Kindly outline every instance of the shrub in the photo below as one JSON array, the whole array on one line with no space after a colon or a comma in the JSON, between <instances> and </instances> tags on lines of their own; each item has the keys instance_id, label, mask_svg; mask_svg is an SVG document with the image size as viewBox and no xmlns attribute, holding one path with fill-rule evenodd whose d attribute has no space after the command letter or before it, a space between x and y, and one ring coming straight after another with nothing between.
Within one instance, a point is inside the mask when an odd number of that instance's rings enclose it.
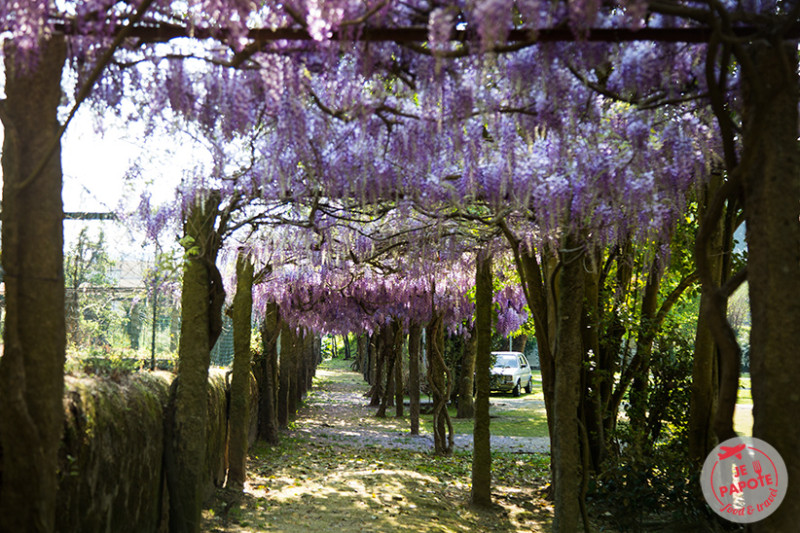
<instances>
[{"instance_id":1,"label":"shrub","mask_svg":"<svg viewBox=\"0 0 800 533\"><path fill-rule=\"evenodd\" d=\"M740 530L738 526L718 518L708 507L702 494L699 482L699 467L688 458L688 427L693 349L691 342L680 335L677 328L671 328L657 340L651 361L647 405L647 414L643 427L635 429L628 421L619 421L614 438L620 451L605 462L590 489L588 499L615 528L624 531L640 531L654 529L657 523L669 522L689 526L695 530Z\"/></svg>"}]
</instances>

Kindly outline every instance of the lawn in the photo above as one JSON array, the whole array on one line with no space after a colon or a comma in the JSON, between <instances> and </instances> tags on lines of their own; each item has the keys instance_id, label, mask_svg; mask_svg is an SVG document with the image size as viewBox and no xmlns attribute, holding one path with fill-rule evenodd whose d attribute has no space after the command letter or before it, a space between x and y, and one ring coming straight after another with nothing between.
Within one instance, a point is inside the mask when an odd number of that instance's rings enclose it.
<instances>
[{"instance_id":1,"label":"lawn","mask_svg":"<svg viewBox=\"0 0 800 533\"><path fill-rule=\"evenodd\" d=\"M523 394L516 399L507 393L492 393L490 398L491 434L499 436L538 437L548 437L548 431L541 384L541 371L534 371L534 388L531 394ZM734 429L741 435L748 436L752 435L752 399L749 374L745 373L741 375L737 406L734 418ZM408 431L410 423L408 408L409 397L405 396L404 418L394 418L394 408L387 409L387 418L377 423L382 427L398 431ZM456 434L471 434L473 430L473 419L456 419L456 406L450 406L448 410ZM350 370L349 365L351 361L344 361L340 359L325 360L325 367L334 370ZM428 432L432 432L432 414L422 414L420 418L421 428ZM355 384L364 382L359 374L349 372L335 379L345 379ZM420 400L424 404L432 402L430 397L423 395ZM323 385L326 378L316 378L319 385Z\"/></svg>"},{"instance_id":2,"label":"lawn","mask_svg":"<svg viewBox=\"0 0 800 533\"><path fill-rule=\"evenodd\" d=\"M734 414L734 429L739 435L746 436L751 436L753 423L752 411L753 403L751 389L751 382L749 373L744 373L740 376L736 410Z\"/></svg>"}]
</instances>

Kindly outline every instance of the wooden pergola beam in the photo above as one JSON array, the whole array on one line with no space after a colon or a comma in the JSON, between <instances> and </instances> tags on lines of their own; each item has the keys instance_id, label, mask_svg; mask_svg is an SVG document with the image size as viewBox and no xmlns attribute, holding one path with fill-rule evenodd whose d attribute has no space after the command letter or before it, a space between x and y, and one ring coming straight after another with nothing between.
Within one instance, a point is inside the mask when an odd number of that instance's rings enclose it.
<instances>
[{"instance_id":1,"label":"wooden pergola beam","mask_svg":"<svg viewBox=\"0 0 800 533\"><path fill-rule=\"evenodd\" d=\"M625 28L614 29L606 28L595 28L588 30L582 40L590 42L603 42L614 43L640 41L686 43L707 43L713 32L712 28L698 26L685 28L645 28L637 30ZM334 32L330 40L341 41L416 43L428 41L428 27L365 27L357 30L353 29ZM187 27L166 23L138 25L130 29L129 37L149 42L163 42L179 38L214 39L225 39L229 34L228 30L203 27ZM535 30L521 29L510 30L507 39L508 44L579 41L572 30L566 27ZM252 42L287 41L313 41L312 37L305 29L297 27L280 28L258 28L249 30L246 37ZM741 38L756 37L761 33L758 27L742 26L731 29L735 37ZM54 25L54 31L69 35L81 35L81 31L68 23L59 22ZM470 32L455 30L451 36L451 41L468 42L475 39ZM784 33L783 38L789 40L800 39L800 22L789 27Z\"/></svg>"}]
</instances>

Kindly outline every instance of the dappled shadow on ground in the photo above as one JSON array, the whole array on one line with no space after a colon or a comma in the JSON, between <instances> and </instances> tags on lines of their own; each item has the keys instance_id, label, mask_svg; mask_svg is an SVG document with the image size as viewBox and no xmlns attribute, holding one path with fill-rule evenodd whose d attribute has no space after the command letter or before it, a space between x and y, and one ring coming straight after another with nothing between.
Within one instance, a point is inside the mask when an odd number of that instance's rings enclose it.
<instances>
[{"instance_id":1,"label":"dappled shadow on ground","mask_svg":"<svg viewBox=\"0 0 800 533\"><path fill-rule=\"evenodd\" d=\"M259 445L250 452L248 481L244 492L220 491L204 512L203 531L221 533L275 531L309 533L335 531L348 532L538 532L551 530L553 508L543 496L549 476L549 454L531 453L529 437L518 447L512 441L503 448L493 445L493 509L477 510L469 506L471 451L458 447L453 457L435 457L428 436L410 437L407 418L375 418L375 409L367 406L366 386L358 374L321 368L312 391L289 431L283 432L281 445L270 447ZM610 501L588 500L593 530L611 532L626 524L636 524L621 530L674 532L714 530L711 522L681 517L671 509L647 512L647 505L635 491L620 496L632 499L637 516ZM492 428L508 427L504 439L518 439L520 420L539 417L536 393L517 398L497 393L491 396L493 413Z\"/></svg>"},{"instance_id":2,"label":"dappled shadow on ground","mask_svg":"<svg viewBox=\"0 0 800 533\"><path fill-rule=\"evenodd\" d=\"M205 512L204 531L221 532L265 531L320 532L335 529L345 532L393 532L397 531L452 532L535 532L548 530L553 508L540 496L547 464L539 456L505 456L496 460L498 482L493 491L496 508L485 510L471 508L468 503L471 458L465 454L442 458L408 450L360 449L316 445L303 439L291 438L274 448L261 447L255 450L250 459L251 474L245 493L235 497L222 491L210 509Z\"/></svg>"},{"instance_id":3,"label":"dappled shadow on ground","mask_svg":"<svg viewBox=\"0 0 800 533\"><path fill-rule=\"evenodd\" d=\"M203 531L221 533L276 531L309 533L336 531L343 532L548 532L552 518L552 506L542 496L548 477L549 455L537 453L493 453L493 509L477 509L469 506L471 462L471 452L461 451L450 457L437 457L431 454L432 438L409 436L407 420L391 417L376 419L364 396L366 386L358 374L322 368L318 371L314 389L300 411L290 431L283 433L281 444L273 447L259 444L250 451L248 480L244 492L234 493L220 490L204 512Z\"/></svg>"}]
</instances>

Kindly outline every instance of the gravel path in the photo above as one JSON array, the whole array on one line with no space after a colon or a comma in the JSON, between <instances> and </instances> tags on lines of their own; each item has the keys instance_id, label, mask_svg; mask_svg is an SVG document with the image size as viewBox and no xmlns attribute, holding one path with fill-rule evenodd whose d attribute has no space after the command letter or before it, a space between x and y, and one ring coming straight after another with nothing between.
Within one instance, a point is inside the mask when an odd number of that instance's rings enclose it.
<instances>
[{"instance_id":1,"label":"gravel path","mask_svg":"<svg viewBox=\"0 0 800 533\"><path fill-rule=\"evenodd\" d=\"M375 407L369 407L365 394L368 388L358 373L333 368L319 368L314 387L310 392L304 406L299 411L291 435L327 445L340 445L354 447L368 447L372 446L423 451L433 450L433 435L421 429L418 436L410 435L406 420L395 420L393 407L386 411L391 415L384 419L375 418ZM549 439L545 437L533 437L491 436L492 451L511 453L549 452ZM455 434L455 450L472 450L472 438L471 434ZM517 401L517 399L509 400L494 398L490 401Z\"/></svg>"}]
</instances>

